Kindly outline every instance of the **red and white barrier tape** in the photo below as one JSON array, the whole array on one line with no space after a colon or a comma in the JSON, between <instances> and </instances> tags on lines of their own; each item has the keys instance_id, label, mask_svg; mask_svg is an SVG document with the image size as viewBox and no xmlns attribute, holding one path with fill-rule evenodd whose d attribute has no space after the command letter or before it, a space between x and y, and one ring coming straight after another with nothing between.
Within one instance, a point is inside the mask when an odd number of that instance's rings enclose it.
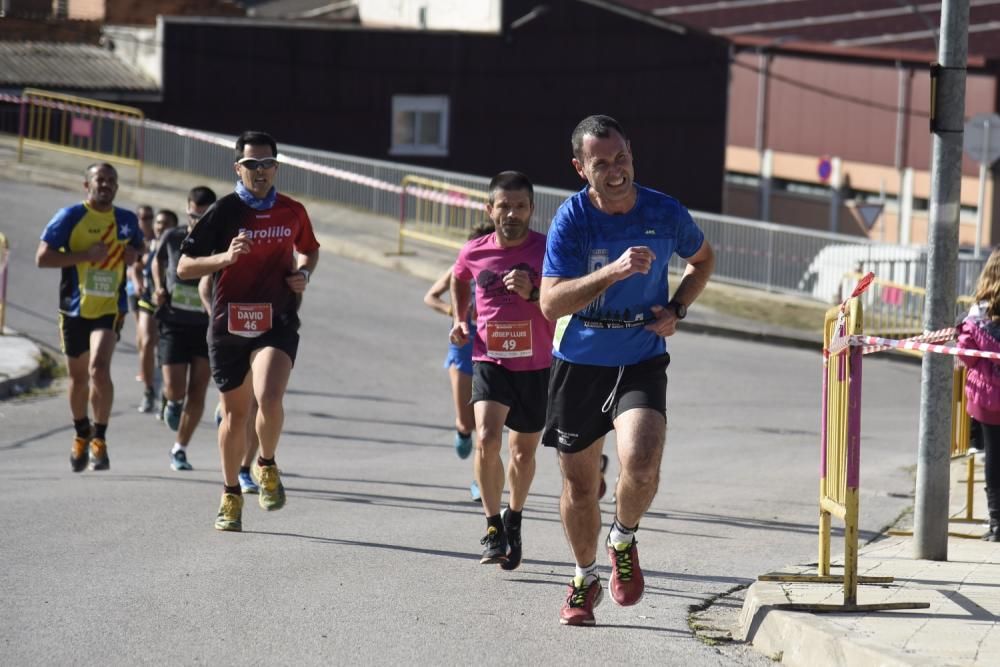
<instances>
[{"instance_id":1,"label":"red and white barrier tape","mask_svg":"<svg viewBox=\"0 0 1000 667\"><path fill-rule=\"evenodd\" d=\"M967 357L1000 360L1000 353L983 351L974 349L966 349L950 346L906 340L895 340L872 336L858 335L849 336L849 344L853 346L864 345L911 350L916 350L951 355L959 357Z\"/></svg>"},{"instance_id":2,"label":"red and white barrier tape","mask_svg":"<svg viewBox=\"0 0 1000 667\"><path fill-rule=\"evenodd\" d=\"M398 194L403 194L404 186L360 174L288 156L283 154L280 158L281 163L346 181ZM471 199L467 195L451 191L438 191L418 186L406 186L406 193L417 198L453 206L477 210L485 210L485 204ZM182 136L229 148L233 145L231 140L199 131L155 121L147 121L148 126Z\"/></svg>"},{"instance_id":3,"label":"red and white barrier tape","mask_svg":"<svg viewBox=\"0 0 1000 667\"><path fill-rule=\"evenodd\" d=\"M109 119L126 121L134 123L141 121L138 117L92 107L55 100L36 98L30 98L31 104L47 108L73 112L78 114ZM0 102L7 102L17 104L21 104L27 100L23 97L5 94L0 94Z\"/></svg>"},{"instance_id":4,"label":"red and white barrier tape","mask_svg":"<svg viewBox=\"0 0 1000 667\"><path fill-rule=\"evenodd\" d=\"M921 343L936 343L949 341L956 337L957 332L957 328L951 327L909 338L898 341L896 342ZM891 347L883 345L865 345L862 350L862 354L870 354L890 349Z\"/></svg>"},{"instance_id":5,"label":"red and white barrier tape","mask_svg":"<svg viewBox=\"0 0 1000 667\"><path fill-rule=\"evenodd\" d=\"M403 194L404 186L360 174L288 156L281 156L281 162L285 164L345 181L397 194ZM438 191L423 187L407 186L406 193L417 198L447 205L475 210L485 210L485 203L471 199L465 194L450 191ZM160 122L147 120L146 126L181 136L231 149L233 144L231 140L195 130ZM52 108L85 113L106 118L125 120L138 120L133 117L55 101L33 99L32 103ZM24 101L23 97L0 93L0 102L7 102L19 104Z\"/></svg>"}]
</instances>

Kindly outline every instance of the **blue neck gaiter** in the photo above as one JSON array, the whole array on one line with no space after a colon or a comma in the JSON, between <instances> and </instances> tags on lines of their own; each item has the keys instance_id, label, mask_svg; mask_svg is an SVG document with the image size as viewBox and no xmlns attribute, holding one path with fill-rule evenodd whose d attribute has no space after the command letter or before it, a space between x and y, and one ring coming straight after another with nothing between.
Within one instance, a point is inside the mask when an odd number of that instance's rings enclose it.
<instances>
[{"instance_id":1,"label":"blue neck gaiter","mask_svg":"<svg viewBox=\"0 0 1000 667\"><path fill-rule=\"evenodd\" d=\"M256 210L268 210L274 206L276 199L276 188L272 186L266 196L262 199L257 198L253 193L246 188L242 181L237 181L235 189L235 192L246 205Z\"/></svg>"}]
</instances>

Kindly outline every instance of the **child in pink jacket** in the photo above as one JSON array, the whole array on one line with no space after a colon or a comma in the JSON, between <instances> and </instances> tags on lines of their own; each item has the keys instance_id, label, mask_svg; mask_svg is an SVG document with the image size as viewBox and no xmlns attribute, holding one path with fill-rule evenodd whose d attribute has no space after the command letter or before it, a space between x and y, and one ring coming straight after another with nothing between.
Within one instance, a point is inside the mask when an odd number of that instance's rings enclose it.
<instances>
[{"instance_id":1,"label":"child in pink jacket","mask_svg":"<svg viewBox=\"0 0 1000 667\"><path fill-rule=\"evenodd\" d=\"M982 424L986 489L989 517L989 530L983 539L994 542L1000 541L1000 451L1000 363L987 359L961 357L968 370L965 386L968 414ZM1000 353L1000 249L996 249L990 256L979 278L974 296L975 303L959 326L958 347Z\"/></svg>"}]
</instances>

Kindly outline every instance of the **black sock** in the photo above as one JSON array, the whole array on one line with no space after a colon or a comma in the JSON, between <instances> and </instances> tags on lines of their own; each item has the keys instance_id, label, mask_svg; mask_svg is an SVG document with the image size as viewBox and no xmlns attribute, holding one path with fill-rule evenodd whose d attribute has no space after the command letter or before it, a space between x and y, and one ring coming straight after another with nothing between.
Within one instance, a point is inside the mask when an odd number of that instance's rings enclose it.
<instances>
[{"instance_id":1,"label":"black sock","mask_svg":"<svg viewBox=\"0 0 1000 667\"><path fill-rule=\"evenodd\" d=\"M105 439L108 426L107 424L100 424L95 422L93 425L94 427L94 438L101 439Z\"/></svg>"},{"instance_id":2,"label":"black sock","mask_svg":"<svg viewBox=\"0 0 1000 667\"><path fill-rule=\"evenodd\" d=\"M265 466L271 466L275 465L275 458L267 459L259 456L257 460L257 464L262 467Z\"/></svg>"},{"instance_id":3,"label":"black sock","mask_svg":"<svg viewBox=\"0 0 1000 667\"><path fill-rule=\"evenodd\" d=\"M457 434L463 439L468 438L471 436L471 432L463 432L461 431L456 429Z\"/></svg>"},{"instance_id":4,"label":"black sock","mask_svg":"<svg viewBox=\"0 0 1000 667\"><path fill-rule=\"evenodd\" d=\"M249 474L250 472L250 467L248 466L241 466L239 470L240 474Z\"/></svg>"},{"instance_id":5,"label":"black sock","mask_svg":"<svg viewBox=\"0 0 1000 667\"><path fill-rule=\"evenodd\" d=\"M520 528L522 517L522 511L515 511L511 509L509 505L504 515L506 527L517 529Z\"/></svg>"},{"instance_id":6,"label":"black sock","mask_svg":"<svg viewBox=\"0 0 1000 667\"><path fill-rule=\"evenodd\" d=\"M237 484L238 485L232 486L224 485L224 493L229 494L242 495L241 487Z\"/></svg>"},{"instance_id":7,"label":"black sock","mask_svg":"<svg viewBox=\"0 0 1000 667\"><path fill-rule=\"evenodd\" d=\"M504 527L500 513L487 518L487 524L488 528L493 527L499 532L502 533L504 532Z\"/></svg>"},{"instance_id":8,"label":"black sock","mask_svg":"<svg viewBox=\"0 0 1000 667\"><path fill-rule=\"evenodd\" d=\"M614 526L622 533L627 534L631 534L635 533L638 529L638 524L631 528L624 526L616 516L614 520Z\"/></svg>"},{"instance_id":9,"label":"black sock","mask_svg":"<svg viewBox=\"0 0 1000 667\"><path fill-rule=\"evenodd\" d=\"M82 418L73 422L76 435L81 438L88 439L91 437L91 423L88 417Z\"/></svg>"}]
</instances>

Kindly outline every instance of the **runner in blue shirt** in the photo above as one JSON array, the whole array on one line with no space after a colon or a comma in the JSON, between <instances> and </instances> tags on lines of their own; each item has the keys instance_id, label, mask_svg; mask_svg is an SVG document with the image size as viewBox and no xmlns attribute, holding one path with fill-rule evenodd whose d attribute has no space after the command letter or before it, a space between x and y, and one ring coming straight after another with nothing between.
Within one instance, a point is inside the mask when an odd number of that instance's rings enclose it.
<instances>
[{"instance_id":1,"label":"runner in blue shirt","mask_svg":"<svg viewBox=\"0 0 1000 667\"><path fill-rule=\"evenodd\" d=\"M678 324L705 286L714 266L714 252L686 209L673 198L635 184L631 147L620 124L608 116L591 116L581 121L572 134L573 166L588 185L561 205L550 227L541 284L541 309L547 318L558 319L543 445L557 447L564 479L561 503L562 522L576 562L576 573L559 616L561 624L594 625L593 609L603 597L595 561L601 522L598 500L602 448L591 446L612 429L616 430L620 472L616 493L616 516L605 544L613 567L608 589L616 603L623 606L636 604L643 595L644 583L638 560L635 531L656 494L666 429L666 369L670 359L664 338L674 334ZM687 260L687 267L670 299L667 264L674 253Z\"/></svg>"}]
</instances>

